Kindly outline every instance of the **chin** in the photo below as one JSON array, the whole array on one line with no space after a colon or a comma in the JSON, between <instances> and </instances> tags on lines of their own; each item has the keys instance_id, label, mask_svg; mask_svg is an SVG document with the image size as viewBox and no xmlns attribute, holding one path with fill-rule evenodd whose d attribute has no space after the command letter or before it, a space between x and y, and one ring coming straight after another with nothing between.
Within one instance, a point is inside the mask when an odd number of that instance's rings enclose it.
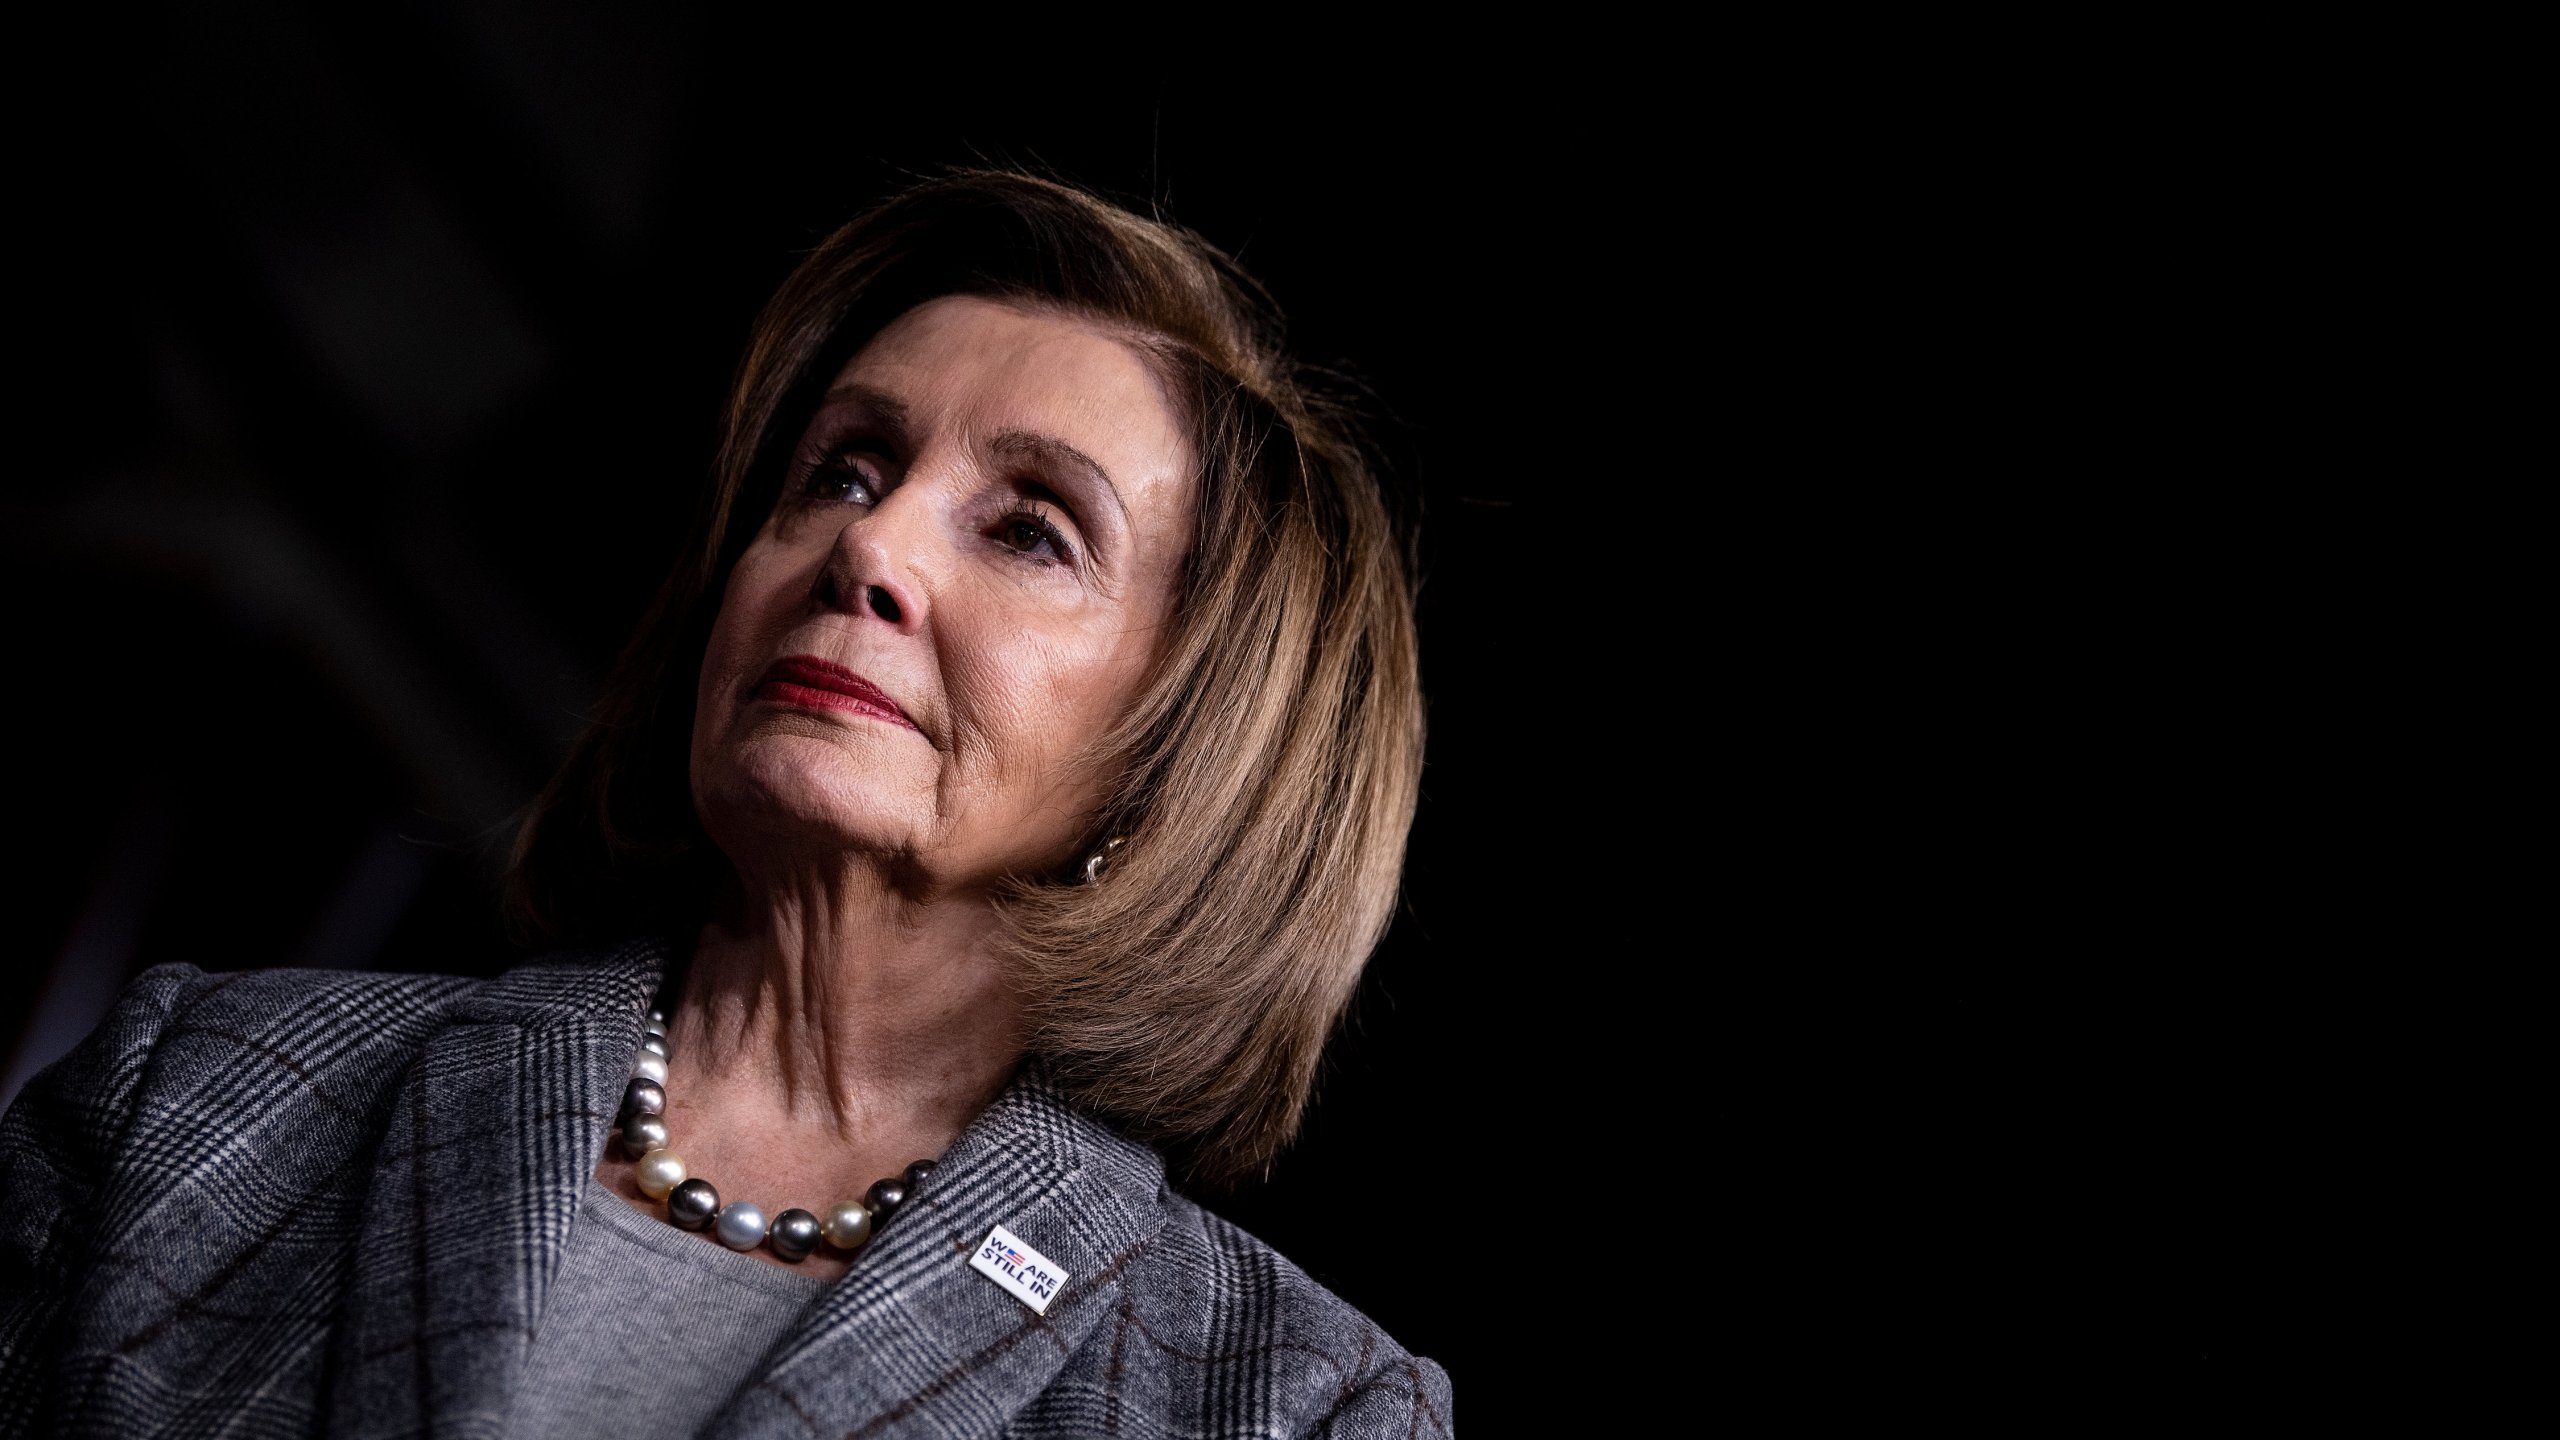
<instances>
[{"instance_id":1,"label":"chin","mask_svg":"<svg viewBox=\"0 0 2560 1440\"><path fill-rule=\"evenodd\" d=\"M897 767L865 763L827 740L790 734L752 736L706 773L698 766L694 800L706 829L725 850L768 849L777 845L832 850L905 850L913 847L919 814L931 815L931 790L894 773Z\"/></svg>"}]
</instances>

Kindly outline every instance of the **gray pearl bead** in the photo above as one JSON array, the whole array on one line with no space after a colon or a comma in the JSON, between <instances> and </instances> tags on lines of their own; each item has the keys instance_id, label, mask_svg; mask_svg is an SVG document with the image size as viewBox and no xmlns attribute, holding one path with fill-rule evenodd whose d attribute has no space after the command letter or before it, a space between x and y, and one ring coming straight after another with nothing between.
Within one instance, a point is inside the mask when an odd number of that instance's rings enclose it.
<instances>
[{"instance_id":1,"label":"gray pearl bead","mask_svg":"<svg viewBox=\"0 0 2560 1440\"><path fill-rule=\"evenodd\" d=\"M683 1229L699 1230L721 1210L717 1190L706 1180L696 1177L687 1179L670 1192L666 1201L670 1221Z\"/></svg>"},{"instance_id":2,"label":"gray pearl bead","mask_svg":"<svg viewBox=\"0 0 2560 1440\"><path fill-rule=\"evenodd\" d=\"M646 1013L648 1021L661 1025L665 1023L666 1018L663 1012L653 1008Z\"/></svg>"},{"instance_id":3,"label":"gray pearl bead","mask_svg":"<svg viewBox=\"0 0 2560 1440\"><path fill-rule=\"evenodd\" d=\"M638 1160L654 1149L665 1148L670 1142L669 1130L662 1116L642 1114L630 1117L623 1122L621 1145L627 1158Z\"/></svg>"},{"instance_id":4,"label":"gray pearl bead","mask_svg":"<svg viewBox=\"0 0 2560 1440\"><path fill-rule=\"evenodd\" d=\"M622 1106L621 1117L627 1118L636 1114L663 1115L666 1107L666 1095L662 1084L645 1078L635 1078L628 1083Z\"/></svg>"},{"instance_id":5,"label":"gray pearl bead","mask_svg":"<svg viewBox=\"0 0 2560 1440\"><path fill-rule=\"evenodd\" d=\"M717 1238L724 1244L736 1250L745 1251L753 1248L764 1239L767 1228L766 1216L757 1205L744 1201L732 1203L719 1212L716 1223Z\"/></svg>"},{"instance_id":6,"label":"gray pearl bead","mask_svg":"<svg viewBox=\"0 0 2560 1440\"><path fill-rule=\"evenodd\" d=\"M644 1050L634 1054L633 1071L636 1078L646 1079L663 1085L667 1079L668 1063L666 1057Z\"/></svg>"},{"instance_id":7,"label":"gray pearl bead","mask_svg":"<svg viewBox=\"0 0 2560 1440\"><path fill-rule=\"evenodd\" d=\"M644 1023L643 1030L645 1034L651 1034L663 1038L667 1033L666 1025L662 1020L652 1019Z\"/></svg>"},{"instance_id":8,"label":"gray pearl bead","mask_svg":"<svg viewBox=\"0 0 2560 1440\"><path fill-rule=\"evenodd\" d=\"M821 1226L817 1217L806 1209L792 1208L782 1212L773 1219L770 1235L771 1247L780 1258L797 1262L813 1252L821 1236Z\"/></svg>"},{"instance_id":9,"label":"gray pearl bead","mask_svg":"<svg viewBox=\"0 0 2560 1440\"><path fill-rule=\"evenodd\" d=\"M653 1033L643 1035L640 1042L640 1048L665 1058L671 1055L668 1042L663 1036Z\"/></svg>"}]
</instances>

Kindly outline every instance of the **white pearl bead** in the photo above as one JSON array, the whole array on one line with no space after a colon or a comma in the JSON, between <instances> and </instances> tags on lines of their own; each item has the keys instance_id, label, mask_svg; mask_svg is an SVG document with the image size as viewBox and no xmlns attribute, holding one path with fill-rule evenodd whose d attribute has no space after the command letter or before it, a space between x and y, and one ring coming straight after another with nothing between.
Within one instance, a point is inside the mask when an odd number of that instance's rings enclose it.
<instances>
[{"instance_id":1,"label":"white pearl bead","mask_svg":"<svg viewBox=\"0 0 2560 1440\"><path fill-rule=\"evenodd\" d=\"M671 1150L662 1148L649 1153L635 1164L637 1184L643 1193L654 1199L662 1199L687 1178L686 1164Z\"/></svg>"},{"instance_id":2,"label":"white pearl bead","mask_svg":"<svg viewBox=\"0 0 2560 1440\"><path fill-rule=\"evenodd\" d=\"M635 1055L632 1074L637 1078L644 1078L663 1084L667 1078L668 1068L666 1058L644 1050Z\"/></svg>"},{"instance_id":3,"label":"white pearl bead","mask_svg":"<svg viewBox=\"0 0 2560 1440\"><path fill-rule=\"evenodd\" d=\"M828 1242L838 1248L848 1250L857 1249L868 1240L872 1227L872 1218L866 1208L858 1203L848 1202L831 1207L823 1223L824 1235Z\"/></svg>"}]
</instances>

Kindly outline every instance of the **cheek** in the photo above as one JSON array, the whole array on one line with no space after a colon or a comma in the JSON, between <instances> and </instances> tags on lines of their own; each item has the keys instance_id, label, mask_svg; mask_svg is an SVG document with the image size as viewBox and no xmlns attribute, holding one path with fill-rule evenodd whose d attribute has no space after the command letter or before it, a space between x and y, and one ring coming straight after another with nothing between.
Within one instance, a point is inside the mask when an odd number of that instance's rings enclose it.
<instances>
[{"instance_id":1,"label":"cheek","mask_svg":"<svg viewBox=\"0 0 2560 1440\"><path fill-rule=\"evenodd\" d=\"M1120 714L1142 676L1145 652L1128 642L1119 626L1022 623L986 625L967 643L950 647L948 681L985 760L987 779L1059 778L1058 764L1100 739Z\"/></svg>"},{"instance_id":2,"label":"cheek","mask_svg":"<svg viewBox=\"0 0 2560 1440\"><path fill-rule=\"evenodd\" d=\"M777 606L787 606L789 589L786 568L758 545L741 558L732 573L706 645L697 696L697 734L723 700L750 679L764 648L763 641Z\"/></svg>"}]
</instances>

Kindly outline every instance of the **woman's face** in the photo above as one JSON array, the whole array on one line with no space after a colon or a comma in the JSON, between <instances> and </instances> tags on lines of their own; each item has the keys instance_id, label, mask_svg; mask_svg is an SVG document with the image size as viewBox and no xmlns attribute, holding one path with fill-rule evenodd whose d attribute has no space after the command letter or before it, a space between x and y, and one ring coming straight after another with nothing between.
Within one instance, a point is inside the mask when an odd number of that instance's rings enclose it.
<instances>
[{"instance_id":1,"label":"woman's face","mask_svg":"<svg viewBox=\"0 0 2560 1440\"><path fill-rule=\"evenodd\" d=\"M695 804L709 832L741 871L782 870L855 852L885 863L901 888L962 889L1008 873L1050 873L1070 863L1102 798L1097 777L1076 763L1124 712L1157 653L1189 533L1193 497L1190 444L1154 369L1130 346L1082 320L971 297L944 297L913 309L881 332L839 372L788 464L779 501L732 572L700 672L691 764Z\"/></svg>"}]
</instances>

